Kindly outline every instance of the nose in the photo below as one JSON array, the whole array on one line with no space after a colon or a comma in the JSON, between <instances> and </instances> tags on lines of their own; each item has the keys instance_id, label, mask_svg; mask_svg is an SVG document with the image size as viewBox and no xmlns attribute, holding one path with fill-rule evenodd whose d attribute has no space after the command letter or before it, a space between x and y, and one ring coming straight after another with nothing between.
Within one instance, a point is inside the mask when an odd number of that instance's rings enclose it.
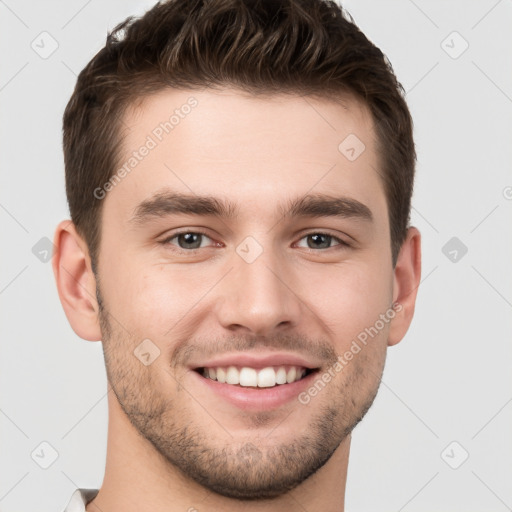
<instances>
[{"instance_id":1,"label":"nose","mask_svg":"<svg viewBox=\"0 0 512 512\"><path fill-rule=\"evenodd\" d=\"M249 262L235 253L232 259L233 268L223 281L223 285L218 291L217 310L218 320L224 328L236 333L250 333L261 336L269 336L277 330L282 331L296 328L300 319L304 314L304 306L298 289L298 280L294 280L293 269L287 268L285 260L269 250L265 250L254 261Z\"/></svg>"}]
</instances>

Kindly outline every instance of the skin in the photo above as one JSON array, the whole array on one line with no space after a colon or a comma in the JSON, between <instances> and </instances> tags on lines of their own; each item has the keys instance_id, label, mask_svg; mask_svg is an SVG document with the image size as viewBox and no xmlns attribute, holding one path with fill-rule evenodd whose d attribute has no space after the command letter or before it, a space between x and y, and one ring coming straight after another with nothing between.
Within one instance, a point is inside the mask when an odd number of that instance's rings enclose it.
<instances>
[{"instance_id":1,"label":"skin","mask_svg":"<svg viewBox=\"0 0 512 512\"><path fill-rule=\"evenodd\" d=\"M56 252L53 263L60 298L69 322L79 337L93 341L102 339L109 383L109 424L105 477L98 496L87 506L88 512L208 510L278 511L294 509L343 511L351 431L372 404L380 382L388 347L400 342L411 323L420 276L420 233L411 227L393 268L387 203L378 168L373 122L367 108L353 98L345 98L343 104L319 98L279 95L255 98L233 89L203 91L165 90L128 109L123 150L127 158L165 118L193 95L199 104L104 198L97 275L93 275L87 244L68 220L59 224L55 236ZM277 350L297 354L316 363L320 376L327 372L363 330L373 325L396 302L400 311L305 405L296 398L272 409L242 410L209 389L189 366L231 352L261 354ZM143 222L132 222L136 206L163 190L229 199L239 208L233 219L194 215L160 215ZM349 198L368 206L373 218L283 217L276 208L291 199L313 193ZM349 134L355 134L366 146L360 156L351 162L337 148ZM250 264L235 250L248 235L256 239L263 252ZM134 349L147 338L161 353L147 366L134 356ZM195 252L174 235L176 231L193 232L207 232ZM317 233L339 237L318 248L308 236Z\"/></svg>"}]
</instances>

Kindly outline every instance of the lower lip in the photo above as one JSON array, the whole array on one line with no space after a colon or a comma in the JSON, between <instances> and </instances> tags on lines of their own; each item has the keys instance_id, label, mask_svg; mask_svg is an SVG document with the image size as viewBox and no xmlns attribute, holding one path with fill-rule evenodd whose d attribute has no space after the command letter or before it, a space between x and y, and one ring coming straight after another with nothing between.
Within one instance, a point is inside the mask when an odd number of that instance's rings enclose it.
<instances>
[{"instance_id":1,"label":"lower lip","mask_svg":"<svg viewBox=\"0 0 512 512\"><path fill-rule=\"evenodd\" d=\"M244 410L268 410L278 408L294 400L298 400L299 394L309 387L318 372L315 371L298 381L288 384L277 385L270 388L259 388L245 387L223 383L201 376L196 370L192 372L200 383L238 408Z\"/></svg>"}]
</instances>

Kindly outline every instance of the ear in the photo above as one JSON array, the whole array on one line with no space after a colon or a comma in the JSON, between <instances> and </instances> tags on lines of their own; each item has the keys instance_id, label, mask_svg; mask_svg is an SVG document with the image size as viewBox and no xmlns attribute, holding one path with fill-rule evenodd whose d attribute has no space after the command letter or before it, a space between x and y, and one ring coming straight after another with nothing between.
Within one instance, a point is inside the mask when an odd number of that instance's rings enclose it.
<instances>
[{"instance_id":1,"label":"ear","mask_svg":"<svg viewBox=\"0 0 512 512\"><path fill-rule=\"evenodd\" d=\"M388 347L399 343L405 335L413 318L418 287L419 287L421 275L421 236L419 231L415 227L410 227L407 232L407 236L400 250L394 272L393 295L393 304L395 304L396 315L391 322L388 340Z\"/></svg>"},{"instance_id":2,"label":"ear","mask_svg":"<svg viewBox=\"0 0 512 512\"><path fill-rule=\"evenodd\" d=\"M98 313L99 309L96 297L96 281L92 269L87 245L77 232L73 223L68 220L60 223L57 227L54 238L55 252L52 263L60 300L68 320L75 333L80 337L86 340L93 341L101 341L101 332Z\"/></svg>"}]
</instances>

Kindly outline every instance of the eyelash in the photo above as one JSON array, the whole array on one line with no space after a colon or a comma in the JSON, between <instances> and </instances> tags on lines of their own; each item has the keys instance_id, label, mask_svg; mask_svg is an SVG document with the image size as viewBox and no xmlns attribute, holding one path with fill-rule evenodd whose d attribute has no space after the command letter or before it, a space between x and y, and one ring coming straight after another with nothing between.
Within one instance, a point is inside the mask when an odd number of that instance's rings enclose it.
<instances>
[{"instance_id":1,"label":"eyelash","mask_svg":"<svg viewBox=\"0 0 512 512\"><path fill-rule=\"evenodd\" d=\"M318 252L326 251L338 247L338 249L348 248L352 246L343 240L329 233L318 231L313 231L303 235L300 239L301 240L311 235L323 235L328 236L332 239L339 243L335 246L324 249L305 248L309 250L309 251ZM185 230L173 234L165 239L160 243L163 245L175 245L169 242L174 239L183 234L196 234L204 236L210 239L212 238L205 232L200 230L191 231L193 230ZM205 248L184 249L177 246L173 246L176 248L172 249L183 253L194 253L194 252Z\"/></svg>"}]
</instances>

